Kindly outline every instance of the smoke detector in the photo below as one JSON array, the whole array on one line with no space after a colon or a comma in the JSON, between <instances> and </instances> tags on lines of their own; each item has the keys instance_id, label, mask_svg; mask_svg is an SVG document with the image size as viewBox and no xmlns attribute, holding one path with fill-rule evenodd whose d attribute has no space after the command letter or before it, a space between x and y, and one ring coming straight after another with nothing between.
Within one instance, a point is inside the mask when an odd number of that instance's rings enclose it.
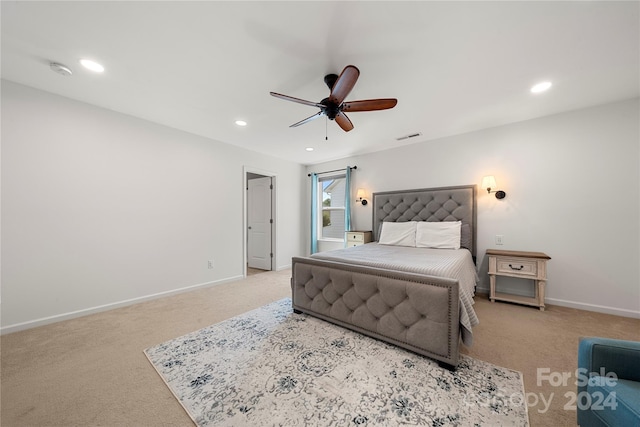
<instances>
[{"instance_id":1,"label":"smoke detector","mask_svg":"<svg viewBox=\"0 0 640 427\"><path fill-rule=\"evenodd\" d=\"M50 69L55 72L64 76L68 76L72 75L72 70L64 65L57 63L53 62L51 63L50 64Z\"/></svg>"}]
</instances>

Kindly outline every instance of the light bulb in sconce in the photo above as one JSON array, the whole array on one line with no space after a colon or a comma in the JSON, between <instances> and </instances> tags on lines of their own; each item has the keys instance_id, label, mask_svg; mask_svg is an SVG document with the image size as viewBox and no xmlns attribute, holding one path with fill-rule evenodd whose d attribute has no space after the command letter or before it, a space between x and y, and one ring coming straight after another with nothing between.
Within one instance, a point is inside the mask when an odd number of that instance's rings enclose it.
<instances>
[{"instance_id":1,"label":"light bulb in sconce","mask_svg":"<svg viewBox=\"0 0 640 427\"><path fill-rule=\"evenodd\" d=\"M502 199L506 197L506 193L504 191L498 190L493 190L491 189L497 187L496 181L494 176L484 176L482 180L481 188L482 186L482 188L487 190L488 193L495 193L495 197L498 199Z\"/></svg>"},{"instance_id":2,"label":"light bulb in sconce","mask_svg":"<svg viewBox=\"0 0 640 427\"><path fill-rule=\"evenodd\" d=\"M368 202L367 203L366 196L367 198L365 189L360 188L358 190L357 188L356 199L356 203L360 202L363 206L366 206Z\"/></svg>"}]
</instances>

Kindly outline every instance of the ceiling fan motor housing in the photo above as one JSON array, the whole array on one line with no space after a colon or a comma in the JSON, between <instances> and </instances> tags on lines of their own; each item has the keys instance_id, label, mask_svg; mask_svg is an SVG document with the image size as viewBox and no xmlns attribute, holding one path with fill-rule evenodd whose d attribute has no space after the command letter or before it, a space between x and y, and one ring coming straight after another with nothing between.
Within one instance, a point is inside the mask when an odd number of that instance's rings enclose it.
<instances>
[{"instance_id":1,"label":"ceiling fan motor housing","mask_svg":"<svg viewBox=\"0 0 640 427\"><path fill-rule=\"evenodd\" d=\"M340 106L330 101L329 98L325 98L319 103L323 105L321 109L324 114L331 120L334 120L340 111Z\"/></svg>"}]
</instances>

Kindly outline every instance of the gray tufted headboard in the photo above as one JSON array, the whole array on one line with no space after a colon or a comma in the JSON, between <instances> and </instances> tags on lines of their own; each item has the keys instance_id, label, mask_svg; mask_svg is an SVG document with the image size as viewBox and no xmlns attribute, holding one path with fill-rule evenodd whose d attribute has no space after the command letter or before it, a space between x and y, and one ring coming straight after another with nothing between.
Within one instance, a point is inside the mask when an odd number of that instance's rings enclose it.
<instances>
[{"instance_id":1,"label":"gray tufted headboard","mask_svg":"<svg viewBox=\"0 0 640 427\"><path fill-rule=\"evenodd\" d=\"M393 191L373 193L373 240L378 240L382 222L433 221L461 221L463 225L468 224L471 235L471 244L470 251L475 261L476 254L476 185L445 187L426 189Z\"/></svg>"}]
</instances>

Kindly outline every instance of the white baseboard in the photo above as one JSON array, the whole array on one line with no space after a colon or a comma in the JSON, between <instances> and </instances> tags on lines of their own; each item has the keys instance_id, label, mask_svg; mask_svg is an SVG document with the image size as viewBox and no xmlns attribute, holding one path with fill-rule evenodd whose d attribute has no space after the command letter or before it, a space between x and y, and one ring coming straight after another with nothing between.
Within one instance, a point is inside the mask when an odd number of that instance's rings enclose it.
<instances>
[{"instance_id":1,"label":"white baseboard","mask_svg":"<svg viewBox=\"0 0 640 427\"><path fill-rule=\"evenodd\" d=\"M623 317L640 318L640 311L624 309L600 305L565 300L553 298L545 298L545 304L555 305L589 311L620 316ZM489 295L489 289L485 288L477 287L476 292L479 293Z\"/></svg>"},{"instance_id":2,"label":"white baseboard","mask_svg":"<svg viewBox=\"0 0 640 427\"><path fill-rule=\"evenodd\" d=\"M640 318L640 311L636 310L631 310L599 305L569 301L552 298L545 298L545 302L550 304L583 310L615 315L625 317L636 318Z\"/></svg>"},{"instance_id":3,"label":"white baseboard","mask_svg":"<svg viewBox=\"0 0 640 427\"><path fill-rule=\"evenodd\" d=\"M0 329L0 335L16 332L66 320L106 311L139 303L160 298L208 287L243 279L242 275L194 285L177 289L117 302L80 310L47 317L2 327Z\"/></svg>"}]
</instances>

